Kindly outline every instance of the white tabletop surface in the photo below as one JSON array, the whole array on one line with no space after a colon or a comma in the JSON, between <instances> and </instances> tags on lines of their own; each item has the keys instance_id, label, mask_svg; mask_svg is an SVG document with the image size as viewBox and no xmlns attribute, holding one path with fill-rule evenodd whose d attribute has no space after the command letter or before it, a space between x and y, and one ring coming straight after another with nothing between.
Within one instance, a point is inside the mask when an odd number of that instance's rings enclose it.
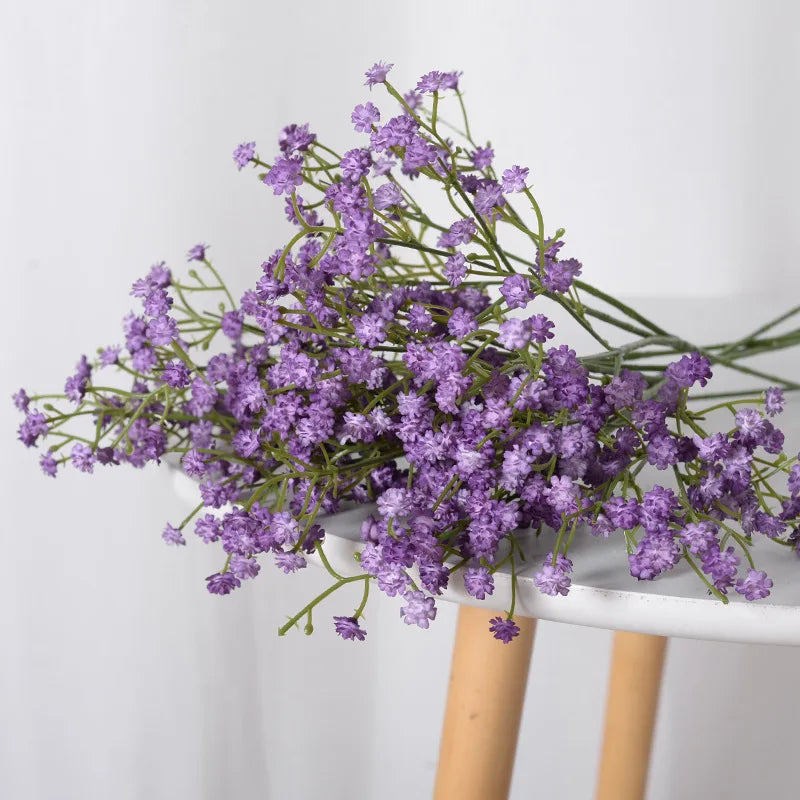
<instances>
[{"instance_id":1,"label":"white tabletop surface","mask_svg":"<svg viewBox=\"0 0 800 800\"><path fill-rule=\"evenodd\" d=\"M623 537L613 535L607 539L596 538L585 532L577 532L569 553L574 563L573 584L568 595L552 597L540 593L533 582L533 576L556 539L554 532L544 532L538 540L530 533L523 533L521 539L528 562L518 569L516 613L523 616L595 627L681 637L737 642L800 645L800 559L786 548L764 540L755 542L752 552L757 568L767 571L774 581L772 595L764 600L748 602L732 591L728 605L709 595L705 587L689 566L683 563L652 581L638 581L630 576ZM325 553L332 567L343 576L361 574L353 553L361 549L360 524L374 510L374 506L364 506L319 519L326 531ZM441 598L446 601L481 606L501 613L508 610L511 598L511 571L504 566L495 575L495 592L483 601L476 600L465 592L457 574ZM199 495L197 485L177 470L174 474L176 492L194 505Z\"/></svg>"}]
</instances>

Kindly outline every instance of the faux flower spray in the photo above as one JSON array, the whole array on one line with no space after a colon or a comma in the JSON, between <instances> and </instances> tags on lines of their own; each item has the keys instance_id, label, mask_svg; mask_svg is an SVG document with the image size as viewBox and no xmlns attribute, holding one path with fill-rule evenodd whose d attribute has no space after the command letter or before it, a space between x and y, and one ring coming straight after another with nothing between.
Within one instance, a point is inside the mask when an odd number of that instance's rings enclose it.
<instances>
[{"instance_id":1,"label":"faux flower spray","mask_svg":"<svg viewBox=\"0 0 800 800\"><path fill-rule=\"evenodd\" d=\"M286 126L280 133L277 154L264 161L252 141L235 148L234 165L253 172L283 204L295 234L263 262L253 288L236 301L201 243L189 250L190 270L179 278L159 262L130 290L139 307L123 319L124 343L82 358L59 394L13 396L24 417L18 436L27 447L42 445L41 468L50 477L69 465L83 472L124 464L139 468L171 455L198 484L203 501L188 517L163 529L165 543L183 546L189 533L221 547L219 571L206 579L208 591L225 596L272 562L286 573L302 569L313 552L331 572L331 586L279 629L310 625L316 605L346 583L363 584L363 603L332 618L336 630L345 639L364 640L363 614L371 585L399 601L402 621L427 629L436 616L436 597L454 580L479 601L494 592L493 573L506 562L514 575L522 563L518 537L551 527L557 542L534 576L541 593L567 595L571 581L570 546L576 536L625 537L632 578L649 581L684 561L722 602L732 590L753 601L768 596L773 581L751 561L752 539L766 535L794 557L800 511L800 465L783 453L783 435L771 421L785 405L783 391L798 386L740 363L749 355L794 345L800 330L774 334L789 313L732 343L700 348L649 321L632 308L580 279L583 265L565 253L564 231L547 229L527 167L495 164L492 148L473 138L459 88L460 73L429 72L405 95L388 81L391 64L377 63L366 72L366 86L385 93L379 109L372 92L350 114L359 145L341 154L321 142L305 123ZM325 517L354 504L375 504L362 528L358 558L363 574L341 577L325 558ZM767 391L689 401L695 389L706 386L717 364L760 378ZM585 356L554 340L553 308L573 319L596 343L596 352ZM435 215L414 198L422 183L437 186L446 202L446 215ZM506 643L517 635L513 606L491 621L491 634ZM723 408L733 415L725 431L707 428L707 413ZM439 115L445 103L453 113L454 125Z\"/></svg>"}]
</instances>

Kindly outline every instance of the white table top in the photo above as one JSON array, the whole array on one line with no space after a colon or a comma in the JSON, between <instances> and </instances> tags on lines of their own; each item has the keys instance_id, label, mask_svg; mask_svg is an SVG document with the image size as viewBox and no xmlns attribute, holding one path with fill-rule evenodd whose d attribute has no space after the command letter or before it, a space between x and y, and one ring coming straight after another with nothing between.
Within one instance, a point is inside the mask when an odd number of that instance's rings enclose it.
<instances>
[{"instance_id":1,"label":"white table top","mask_svg":"<svg viewBox=\"0 0 800 800\"><path fill-rule=\"evenodd\" d=\"M772 594L764 600L749 602L733 591L727 605L708 595L705 587L687 564L682 563L653 581L636 581L629 573L624 541L621 536L599 539L579 531L572 544L570 556L574 563L573 582L569 595L552 597L540 593L533 582L533 575L538 569L545 554L552 549L555 539L554 532L545 532L537 541L531 533L521 539L528 563L517 569L517 614L541 619L602 628L690 638L748 643L800 645L800 559L787 549L764 540L757 541L752 550L757 568L767 571L774 582ZM325 553L332 567L343 576L362 574L353 556L360 547L360 523L374 510L374 506L364 506L319 519L326 531ZM446 601L481 606L501 613L509 609L511 594L510 568L503 567L495 575L495 591L482 602L465 593L462 582L457 575L441 598ZM176 492L194 506L199 498L197 484L176 470L174 476Z\"/></svg>"},{"instance_id":2,"label":"white table top","mask_svg":"<svg viewBox=\"0 0 800 800\"><path fill-rule=\"evenodd\" d=\"M758 568L767 571L774 582L772 594L764 600L749 602L733 591L727 605L708 595L706 588L687 564L683 563L652 581L638 581L630 575L624 540L621 535L599 540L586 532L577 532L569 552L574 564L572 588L566 597L543 595L535 586L533 576L555 541L555 532L549 531L536 540L532 533L522 538L527 563L518 569L516 613L535 618L603 628L700 639L740 642L800 645L800 559L788 549L761 539L751 551ZM360 524L371 508L359 508L329 517L322 523L327 531L325 553L335 570L345 575L358 574L359 568L353 559L353 553L360 548L359 535ZM466 593L458 575L443 595L444 600L504 611L509 608L511 596L511 569L503 566L495 575L495 592L484 601L476 600Z\"/></svg>"}]
</instances>

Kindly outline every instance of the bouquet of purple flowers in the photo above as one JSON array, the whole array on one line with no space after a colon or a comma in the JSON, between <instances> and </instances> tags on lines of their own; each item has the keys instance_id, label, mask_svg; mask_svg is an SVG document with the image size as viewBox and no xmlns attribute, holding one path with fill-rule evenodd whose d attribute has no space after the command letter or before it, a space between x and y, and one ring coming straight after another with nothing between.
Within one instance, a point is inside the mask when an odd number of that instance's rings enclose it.
<instances>
[{"instance_id":1,"label":"bouquet of purple flowers","mask_svg":"<svg viewBox=\"0 0 800 800\"><path fill-rule=\"evenodd\" d=\"M282 129L275 158L263 161L250 141L233 151L237 168L252 168L275 195L285 195L285 215L296 230L288 243L265 260L254 288L235 301L201 243L188 251L189 273L179 280L159 262L130 291L143 307L123 319L124 343L81 358L62 395L17 393L13 400L24 416L18 436L27 447L45 444L40 468L51 477L68 464L89 474L99 465L141 467L171 455L199 485L203 502L177 525L167 524L162 535L167 544L184 545L186 531L222 546L219 571L206 579L209 592L224 596L258 574L268 558L286 573L302 569L313 552L330 571L333 585L280 628L280 634L310 618L315 606L342 584L363 582L363 601L353 613L332 618L344 639L364 639L362 620L370 586L403 599L402 620L426 628L436 616L436 597L453 580L478 600L493 593L493 574L501 564L520 567L519 531L555 529L557 542L534 577L540 592L567 595L571 581L570 547L575 536L625 537L632 577L649 581L684 560L720 601L733 589L751 601L768 596L773 581L751 561L752 537L765 536L792 551L800 540L800 465L783 453L783 435L771 422L796 384L741 364L748 356L797 344L800 330L774 334L793 311L735 342L699 348L653 323L619 300L580 280L582 263L562 255L564 230L548 232L524 166L493 167L493 149L478 144L471 133L456 73L429 72L405 95L387 80L391 64L377 63L366 72L366 86L384 88L388 103L356 105L351 118L362 145L339 155L302 124ZM325 518L351 504L375 504L374 512L363 525L359 575L341 577L325 557ZM703 396L704 408L692 402L718 364L761 379L766 391ZM571 320L596 342L598 352L585 356L556 341L551 309ZM517 634L513 606L491 623L493 636L507 643ZM439 188L443 216L415 197L415 186ZM728 409L733 420L730 430L708 430L708 413ZM452 126L439 115L443 101L454 106L459 121ZM644 472L664 471L669 479L644 484Z\"/></svg>"}]
</instances>

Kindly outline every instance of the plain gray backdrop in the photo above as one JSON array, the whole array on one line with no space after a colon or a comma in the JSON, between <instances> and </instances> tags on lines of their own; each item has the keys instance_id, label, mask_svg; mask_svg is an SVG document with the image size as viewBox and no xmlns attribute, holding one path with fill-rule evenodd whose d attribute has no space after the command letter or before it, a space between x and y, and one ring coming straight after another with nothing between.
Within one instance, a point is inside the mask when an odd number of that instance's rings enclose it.
<instances>
[{"instance_id":1,"label":"plain gray backdrop","mask_svg":"<svg viewBox=\"0 0 800 800\"><path fill-rule=\"evenodd\" d=\"M2 368L0 372L0 489L5 510L0 538L0 796L15 800L218 800L225 797L259 800L396 800L428 797L432 787L456 611L445 604L427 633L400 624L397 603L377 596L368 611L368 642L355 646L335 638L326 617L350 611L352 597L330 601L313 637L275 635L279 624L327 584L323 573L312 569L288 578L267 567L257 581L227 599L208 596L202 579L220 566L219 551L196 540L180 551L163 547L159 531L186 511L158 469L100 471L94 478L68 472L55 482L40 476L34 455L15 442L16 414L7 399L14 389L59 390L80 354L121 340L119 320L130 307L129 285L159 259L179 269L189 246L203 240L238 294L256 281L259 263L288 237L281 201L230 160L234 145L253 138L268 155L283 124L304 121L340 151L356 145L349 118L353 106L369 98L362 72L379 58L396 63L391 78L404 89L430 69L461 69L475 134L493 141L499 165L526 164L548 220L567 229L568 252L581 258L592 282L626 295L713 297L721 293L770 293L777 306L791 305L797 295L800 11L792 2L520 2L288 3L149 0L4 3L0 5L0 224L2 231ZM800 653L794 650L674 640L670 645L648 795L654 799L796 797L795 730ZM611 636L604 631L541 623L537 636L511 797L589 798L595 781Z\"/></svg>"}]
</instances>

